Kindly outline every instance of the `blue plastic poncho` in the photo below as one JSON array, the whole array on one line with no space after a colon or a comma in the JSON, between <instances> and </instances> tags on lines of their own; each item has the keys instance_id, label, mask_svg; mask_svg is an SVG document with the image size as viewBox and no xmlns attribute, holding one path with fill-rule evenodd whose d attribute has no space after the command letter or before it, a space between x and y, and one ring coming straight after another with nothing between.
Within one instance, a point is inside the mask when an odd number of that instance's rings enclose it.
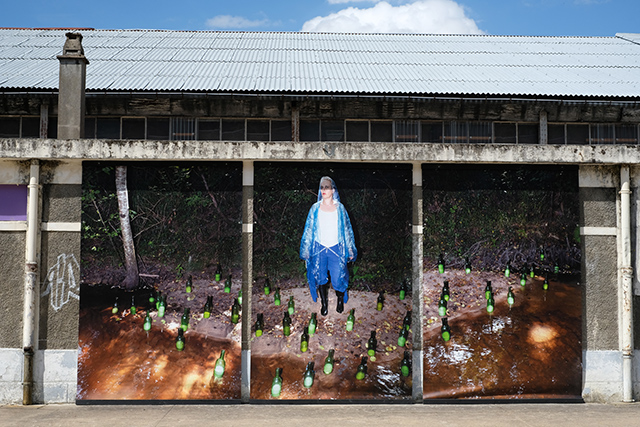
<instances>
[{"instance_id":1,"label":"blue plastic poncho","mask_svg":"<svg viewBox=\"0 0 640 427\"><path fill-rule=\"evenodd\" d=\"M357 252L352 228L348 214L340 200L339 194L334 181L329 177L321 177L319 188L323 181L330 181L333 189L333 201L337 208L338 216L338 254L340 261L340 277L331 279L333 288L337 291L345 293L344 302L348 301L347 289L349 280L349 273L347 267L347 262L355 261L357 257ZM317 287L326 283L319 283L321 275L320 269L319 254L323 247L319 242L318 212L323 199L320 187L318 193L318 201L310 208L301 240L300 253L300 258L306 261L307 278L313 302L317 302Z\"/></svg>"}]
</instances>

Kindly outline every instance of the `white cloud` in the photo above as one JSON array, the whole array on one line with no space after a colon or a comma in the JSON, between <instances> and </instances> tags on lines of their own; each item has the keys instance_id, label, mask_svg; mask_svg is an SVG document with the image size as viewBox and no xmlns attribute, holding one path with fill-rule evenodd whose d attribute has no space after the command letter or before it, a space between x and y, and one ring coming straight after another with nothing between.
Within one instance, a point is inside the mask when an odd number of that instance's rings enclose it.
<instances>
[{"instance_id":1,"label":"white cloud","mask_svg":"<svg viewBox=\"0 0 640 427\"><path fill-rule=\"evenodd\" d=\"M365 2L376 2L380 0L327 0L329 4L342 4L346 3Z\"/></svg>"},{"instance_id":2,"label":"white cloud","mask_svg":"<svg viewBox=\"0 0 640 427\"><path fill-rule=\"evenodd\" d=\"M214 29L243 29L269 25L270 23L269 19L255 20L250 20L240 16L223 15L219 15L207 20L206 23L207 27Z\"/></svg>"},{"instance_id":3,"label":"white cloud","mask_svg":"<svg viewBox=\"0 0 640 427\"><path fill-rule=\"evenodd\" d=\"M462 6L452 0L422 0L411 3L397 6L393 6L385 1L380 2L370 8L361 8L350 7L324 17L318 16L304 23L302 28L303 32L359 32L382 33L421 33L444 34L483 34L474 21L467 16Z\"/></svg>"}]
</instances>

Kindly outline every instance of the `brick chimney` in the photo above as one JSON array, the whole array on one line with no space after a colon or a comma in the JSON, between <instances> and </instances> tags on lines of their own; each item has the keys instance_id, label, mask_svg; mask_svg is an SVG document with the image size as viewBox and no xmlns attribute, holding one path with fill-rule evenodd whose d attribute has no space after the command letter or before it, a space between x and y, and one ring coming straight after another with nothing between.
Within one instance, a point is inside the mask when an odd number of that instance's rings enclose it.
<instances>
[{"instance_id":1,"label":"brick chimney","mask_svg":"<svg viewBox=\"0 0 640 427\"><path fill-rule=\"evenodd\" d=\"M84 137L85 102L86 66L89 62L84 55L82 44L82 37L81 33L67 32L62 55L57 56L60 63L59 80L58 111L58 139L78 139Z\"/></svg>"}]
</instances>

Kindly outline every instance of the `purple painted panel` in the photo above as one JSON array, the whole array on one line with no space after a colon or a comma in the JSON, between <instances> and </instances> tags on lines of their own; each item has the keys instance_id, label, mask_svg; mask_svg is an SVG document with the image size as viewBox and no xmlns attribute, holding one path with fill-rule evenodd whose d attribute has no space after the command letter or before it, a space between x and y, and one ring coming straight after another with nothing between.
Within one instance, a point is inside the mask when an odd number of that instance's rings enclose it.
<instances>
[{"instance_id":1,"label":"purple painted panel","mask_svg":"<svg viewBox=\"0 0 640 427\"><path fill-rule=\"evenodd\" d=\"M0 221L25 221L27 218L27 185L0 185Z\"/></svg>"}]
</instances>

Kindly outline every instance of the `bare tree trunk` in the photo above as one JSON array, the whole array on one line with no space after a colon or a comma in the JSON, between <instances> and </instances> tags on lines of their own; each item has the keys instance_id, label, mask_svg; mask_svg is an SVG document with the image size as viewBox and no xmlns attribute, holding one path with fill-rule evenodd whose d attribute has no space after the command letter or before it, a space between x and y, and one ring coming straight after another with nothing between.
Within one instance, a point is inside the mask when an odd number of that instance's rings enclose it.
<instances>
[{"instance_id":1,"label":"bare tree trunk","mask_svg":"<svg viewBox=\"0 0 640 427\"><path fill-rule=\"evenodd\" d=\"M116 166L116 188L122 237L125 259L126 277L123 283L126 289L134 289L138 287L139 279L139 275L134 243L131 228L129 214L129 206L127 184L127 166Z\"/></svg>"}]
</instances>

